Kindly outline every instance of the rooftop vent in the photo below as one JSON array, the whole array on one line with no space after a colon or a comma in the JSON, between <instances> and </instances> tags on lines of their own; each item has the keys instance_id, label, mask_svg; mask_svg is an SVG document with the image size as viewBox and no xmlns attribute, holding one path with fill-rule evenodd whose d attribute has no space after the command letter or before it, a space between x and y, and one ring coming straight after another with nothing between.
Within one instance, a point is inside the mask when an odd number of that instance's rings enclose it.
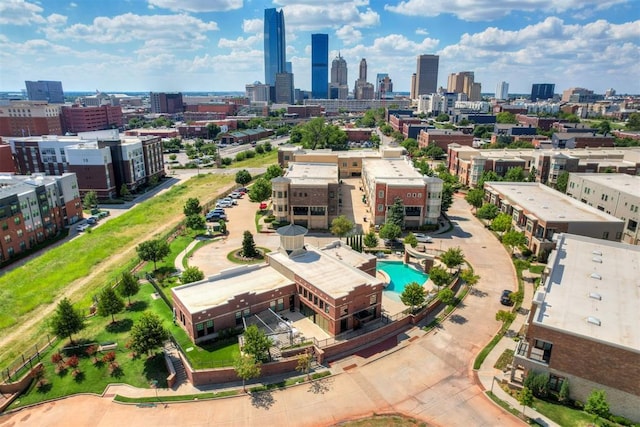
<instances>
[{"instance_id":1,"label":"rooftop vent","mask_svg":"<svg viewBox=\"0 0 640 427\"><path fill-rule=\"evenodd\" d=\"M596 263L601 263L603 262L602 258L598 257L594 257L593 256L592 261Z\"/></svg>"},{"instance_id":2,"label":"rooftop vent","mask_svg":"<svg viewBox=\"0 0 640 427\"><path fill-rule=\"evenodd\" d=\"M589 292L589 297L596 300L602 300L602 295L598 293L592 292L590 294Z\"/></svg>"},{"instance_id":3,"label":"rooftop vent","mask_svg":"<svg viewBox=\"0 0 640 427\"><path fill-rule=\"evenodd\" d=\"M592 251L592 253L593 255L602 256L602 252L598 250L596 250Z\"/></svg>"},{"instance_id":4,"label":"rooftop vent","mask_svg":"<svg viewBox=\"0 0 640 427\"><path fill-rule=\"evenodd\" d=\"M601 323L600 319L597 318L592 316L590 316L587 318L587 322L594 325L599 326L601 325Z\"/></svg>"},{"instance_id":5,"label":"rooftop vent","mask_svg":"<svg viewBox=\"0 0 640 427\"><path fill-rule=\"evenodd\" d=\"M590 277L594 279L601 280L602 280L601 274L600 276L598 273L591 273Z\"/></svg>"}]
</instances>

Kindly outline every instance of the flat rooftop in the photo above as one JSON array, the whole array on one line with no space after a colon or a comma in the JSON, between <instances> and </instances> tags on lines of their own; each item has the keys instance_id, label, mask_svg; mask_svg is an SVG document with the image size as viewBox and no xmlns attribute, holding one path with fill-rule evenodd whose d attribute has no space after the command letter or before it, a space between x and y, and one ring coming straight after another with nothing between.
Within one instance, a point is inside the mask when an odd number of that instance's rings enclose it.
<instances>
[{"instance_id":1,"label":"flat rooftop","mask_svg":"<svg viewBox=\"0 0 640 427\"><path fill-rule=\"evenodd\" d=\"M635 197L640 197L640 176L632 176L627 174L615 173L574 173L574 175L594 184L605 186L613 190L628 194Z\"/></svg>"},{"instance_id":2,"label":"flat rooftop","mask_svg":"<svg viewBox=\"0 0 640 427\"><path fill-rule=\"evenodd\" d=\"M543 287L539 289L533 299L538 302L533 319L533 323L542 326L640 353L640 292L640 247L626 244L568 234L559 235L556 249L552 254L547 265L551 272Z\"/></svg>"},{"instance_id":3,"label":"flat rooftop","mask_svg":"<svg viewBox=\"0 0 640 427\"><path fill-rule=\"evenodd\" d=\"M599 221L614 222L622 222L620 219L585 204L549 187L539 183L513 182L493 182L485 183L487 189L500 194L513 205L518 205L538 218L546 222L595 222Z\"/></svg>"},{"instance_id":4,"label":"flat rooftop","mask_svg":"<svg viewBox=\"0 0 640 427\"><path fill-rule=\"evenodd\" d=\"M292 184L296 185L305 184L321 184L338 183L338 165L329 163L312 163L290 162L285 172L284 177L290 179Z\"/></svg>"},{"instance_id":5,"label":"flat rooftop","mask_svg":"<svg viewBox=\"0 0 640 427\"><path fill-rule=\"evenodd\" d=\"M219 273L204 280L176 287L172 290L179 298L189 312L194 313L224 304L236 296L248 293L259 294L277 289L293 282L266 264L256 266L243 266L224 270Z\"/></svg>"},{"instance_id":6,"label":"flat rooftop","mask_svg":"<svg viewBox=\"0 0 640 427\"><path fill-rule=\"evenodd\" d=\"M374 177L377 182L386 183L390 185L397 185L408 186L413 185L422 187L425 183L424 178L413 166L410 161L404 158L387 158L385 159L363 159L363 169L369 176Z\"/></svg>"},{"instance_id":7,"label":"flat rooftop","mask_svg":"<svg viewBox=\"0 0 640 427\"><path fill-rule=\"evenodd\" d=\"M334 255L329 255L314 247L307 245L304 253L290 258L286 253L278 252L271 252L267 255L299 277L321 290L334 299L345 297L356 288L361 285L382 286L382 281L350 265Z\"/></svg>"},{"instance_id":8,"label":"flat rooftop","mask_svg":"<svg viewBox=\"0 0 640 427\"><path fill-rule=\"evenodd\" d=\"M335 241L319 249L324 253L338 259L347 264L356 268L371 260L377 258L373 255L352 250L346 243L339 241Z\"/></svg>"}]
</instances>

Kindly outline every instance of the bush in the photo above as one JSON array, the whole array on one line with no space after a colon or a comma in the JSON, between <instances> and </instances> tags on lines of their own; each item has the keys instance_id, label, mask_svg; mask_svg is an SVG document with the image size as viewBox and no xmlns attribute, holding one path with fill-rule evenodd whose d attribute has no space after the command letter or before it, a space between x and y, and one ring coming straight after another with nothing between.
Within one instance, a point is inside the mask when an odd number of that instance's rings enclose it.
<instances>
[{"instance_id":1,"label":"bush","mask_svg":"<svg viewBox=\"0 0 640 427\"><path fill-rule=\"evenodd\" d=\"M524 249L522 252L523 257L528 258L532 255L533 252L530 249L526 248L528 249Z\"/></svg>"},{"instance_id":2,"label":"bush","mask_svg":"<svg viewBox=\"0 0 640 427\"><path fill-rule=\"evenodd\" d=\"M273 223L275 221L275 217L274 215L270 215L266 217L265 216L264 221L266 223Z\"/></svg>"},{"instance_id":3,"label":"bush","mask_svg":"<svg viewBox=\"0 0 640 427\"><path fill-rule=\"evenodd\" d=\"M234 159L227 157L224 158L223 157L221 161L222 165L227 166L231 165Z\"/></svg>"},{"instance_id":4,"label":"bush","mask_svg":"<svg viewBox=\"0 0 640 427\"><path fill-rule=\"evenodd\" d=\"M549 393L549 375L541 373L536 375L533 380L533 388L532 390L535 396L543 399L548 397Z\"/></svg>"}]
</instances>

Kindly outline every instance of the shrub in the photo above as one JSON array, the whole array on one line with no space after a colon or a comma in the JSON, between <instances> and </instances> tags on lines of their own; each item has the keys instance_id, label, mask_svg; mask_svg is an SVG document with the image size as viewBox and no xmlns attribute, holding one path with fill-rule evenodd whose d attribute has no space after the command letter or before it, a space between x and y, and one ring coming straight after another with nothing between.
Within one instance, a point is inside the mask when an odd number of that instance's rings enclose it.
<instances>
[{"instance_id":1,"label":"shrub","mask_svg":"<svg viewBox=\"0 0 640 427\"><path fill-rule=\"evenodd\" d=\"M570 396L569 380L565 378L563 381L558 394L558 400L563 403L568 401Z\"/></svg>"},{"instance_id":2,"label":"shrub","mask_svg":"<svg viewBox=\"0 0 640 427\"><path fill-rule=\"evenodd\" d=\"M59 365L63 363L64 360L62 354L58 352L53 354L52 353L51 359L52 363L57 364Z\"/></svg>"},{"instance_id":3,"label":"shrub","mask_svg":"<svg viewBox=\"0 0 640 427\"><path fill-rule=\"evenodd\" d=\"M266 217L265 216L264 221L266 223L273 223L275 221L275 217L274 215L270 215Z\"/></svg>"},{"instance_id":4,"label":"shrub","mask_svg":"<svg viewBox=\"0 0 640 427\"><path fill-rule=\"evenodd\" d=\"M535 396L539 398L547 398L549 391L549 375L541 373L536 375L533 380L533 386L532 390Z\"/></svg>"},{"instance_id":5,"label":"shrub","mask_svg":"<svg viewBox=\"0 0 640 427\"><path fill-rule=\"evenodd\" d=\"M73 355L67 359L66 364L68 367L73 368L77 368L79 364L79 359L77 355Z\"/></svg>"}]
</instances>

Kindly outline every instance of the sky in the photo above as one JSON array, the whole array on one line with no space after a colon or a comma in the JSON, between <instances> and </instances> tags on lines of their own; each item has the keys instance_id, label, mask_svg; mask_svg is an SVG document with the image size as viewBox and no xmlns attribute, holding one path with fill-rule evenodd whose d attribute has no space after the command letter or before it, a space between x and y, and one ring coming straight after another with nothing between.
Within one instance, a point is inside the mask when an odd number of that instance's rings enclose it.
<instances>
[{"instance_id":1,"label":"sky","mask_svg":"<svg viewBox=\"0 0 640 427\"><path fill-rule=\"evenodd\" d=\"M264 8L282 8L285 16L287 61L292 61L295 87L305 90L311 89L310 44L312 32L329 34L329 63L339 53L347 60L350 87L354 86L360 60L366 58L368 66L368 81L374 83L376 73L387 73L393 81L394 91L408 93L418 54L435 54L440 56L438 84L445 87L449 73L472 70L484 93L493 93L499 81L508 81L510 93L530 93L532 83L555 83L556 94L571 87L583 87L601 93L612 87L619 93L640 94L640 0L282 0L268 1L246 0L0 0L0 91L19 91L25 88L24 80L60 80L65 91L102 91L107 92L144 91L244 91L245 84L264 80L263 37Z\"/></svg>"}]
</instances>

